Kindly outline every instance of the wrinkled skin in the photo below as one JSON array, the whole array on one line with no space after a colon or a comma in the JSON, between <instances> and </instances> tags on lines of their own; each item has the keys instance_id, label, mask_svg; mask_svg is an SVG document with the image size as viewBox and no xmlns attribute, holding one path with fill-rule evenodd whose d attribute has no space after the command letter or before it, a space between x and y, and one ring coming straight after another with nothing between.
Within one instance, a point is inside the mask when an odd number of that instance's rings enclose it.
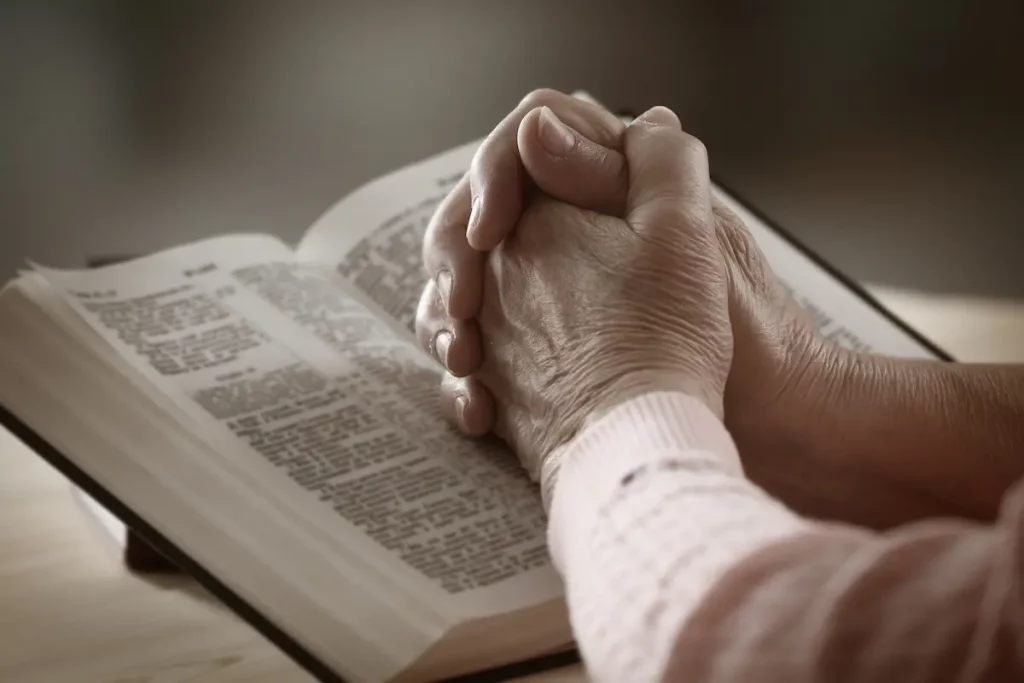
<instances>
[{"instance_id":1,"label":"wrinkled skin","mask_svg":"<svg viewBox=\"0 0 1024 683\"><path fill-rule=\"evenodd\" d=\"M658 389L684 391L695 396L720 415L732 351L726 262L716 235L705 147L683 132L674 114L658 107L637 120L624 134L624 151L630 178L622 219L588 211L541 196L532 199L514 231L489 255L484 272L483 303L477 322L486 344L477 378L494 398L497 431L513 448L529 472L540 480L545 458L574 436L586 420L635 394Z\"/></svg>"},{"instance_id":2,"label":"wrinkled skin","mask_svg":"<svg viewBox=\"0 0 1024 683\"><path fill-rule=\"evenodd\" d=\"M714 233L725 262L729 321L733 338L733 355L723 398L725 424L739 448L747 476L802 514L883 528L938 515L965 515L978 519L992 519L1007 484L1016 478L1020 460L1014 449L1020 424L1018 404L1006 397L1020 391L1019 370L907 361L845 351L823 340L774 274L739 218L723 206L713 205ZM499 408L481 377L489 354L477 320L485 294L484 267L491 251L513 234L525 211L539 194L582 209L621 218L626 214L630 176L623 150L624 125L606 111L552 90L532 92L497 126L477 154L469 174L438 210L424 240L424 259L430 279L421 298L416 327L419 341L448 367L440 391L443 409L462 431L471 435L514 430L499 420ZM437 285L446 270L449 290L442 297ZM551 127L545 108L566 125ZM980 420L983 414L987 429L964 428Z\"/></svg>"},{"instance_id":3,"label":"wrinkled skin","mask_svg":"<svg viewBox=\"0 0 1024 683\"><path fill-rule=\"evenodd\" d=\"M724 396L725 418L734 432L756 433L769 413L785 403L786 396L798 387L811 361L829 352L786 289L777 280L739 218L719 202L712 202L703 235L712 237L725 268L728 308L735 353ZM527 208L516 229L508 231L508 242L491 255L492 270L496 253L522 258L523 243L539 251L534 225L547 222L547 232L559 223L590 226L590 231L610 236L608 218L628 215L629 175L621 137L605 147L589 140L577 130L568 129L574 140L570 152L552 156L543 145L545 123L538 108L522 117L517 137L523 164L541 190L566 201L563 187L548 188L551 177L572 188L576 198L600 195L603 214L556 204L536 191L523 191ZM458 320L450 314L434 281L425 290L418 319L420 341L451 369L442 389L448 414L465 433L478 434L494 429L499 413L493 395L521 391L492 368L499 362L491 351L490 371L482 374L480 364L496 341L485 333L486 349L480 346L480 328L475 320ZM541 450L550 450L560 442L515 408L498 421L497 431L521 450L524 446L523 432L537 433L526 442L536 442ZM452 250L453 237L437 238L452 225L459 227L456 208L460 200L457 190L439 211L427 236L424 252ZM589 284L576 283L575 290L592 295L615 296L615 281L584 267L577 278L585 278ZM693 253L684 256L667 249L658 258L679 258L679 263L660 263L657 267L673 272L682 270ZM614 263L615 255L597 259L603 269L610 258L616 268L635 268L634 277L649 284L645 265ZM527 375L524 365L516 369L518 381L530 382L536 394L546 385L539 375ZM481 322L497 328L493 313L497 309L489 302L483 305ZM547 298L537 298L549 307L557 302L552 283L544 283ZM441 354L435 340L446 332L453 332L457 343L442 344ZM482 267L476 272L482 297L487 293ZM580 417L574 416L563 431L570 435L579 425ZM536 448L525 456L531 470L536 470ZM699 174L701 183L707 184L706 159ZM458 278L465 287L473 277L471 272ZM688 136L690 145L704 154L699 142ZM561 249L564 245L544 243L544 250ZM679 304L669 296L663 300L666 307ZM515 184L516 191L528 186L522 179ZM506 267L516 273L518 267L511 262ZM536 421L550 423L551 414ZM502 166L489 162L480 166Z\"/></svg>"}]
</instances>

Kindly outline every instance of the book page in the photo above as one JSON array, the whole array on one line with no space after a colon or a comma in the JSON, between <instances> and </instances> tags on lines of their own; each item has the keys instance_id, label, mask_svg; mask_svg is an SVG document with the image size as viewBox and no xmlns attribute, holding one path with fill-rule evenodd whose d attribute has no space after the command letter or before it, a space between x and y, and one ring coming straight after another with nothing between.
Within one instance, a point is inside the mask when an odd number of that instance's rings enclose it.
<instances>
[{"instance_id":1,"label":"book page","mask_svg":"<svg viewBox=\"0 0 1024 683\"><path fill-rule=\"evenodd\" d=\"M390 317L397 328L412 331L417 303L426 279L421 257L422 239L434 209L468 169L480 140L406 168L363 187L339 202L312 227L297 249L299 260L329 264ZM849 348L895 356L931 358L935 355L783 238L720 187L714 186L712 192L742 218L777 274L790 289L827 338Z\"/></svg>"},{"instance_id":2,"label":"book page","mask_svg":"<svg viewBox=\"0 0 1024 683\"><path fill-rule=\"evenodd\" d=\"M394 584L476 614L502 611L560 596L562 587L548 559L545 536L546 522L537 490L512 455L494 443L467 440L454 432L441 417L436 396L440 368L414 345L394 335L330 267L295 262L285 246L269 238L219 238L121 265L90 271L42 271L92 327L148 381L159 388L203 433L230 446L223 451L236 476L249 479L257 490L320 529L320 540L344 538L344 547L375 575L389 575Z\"/></svg>"},{"instance_id":3,"label":"book page","mask_svg":"<svg viewBox=\"0 0 1024 683\"><path fill-rule=\"evenodd\" d=\"M398 333L413 339L415 312L426 277L422 264L422 246L424 234L435 209L466 173L482 138L438 154L420 162L411 164L365 185L345 197L321 216L305 234L296 251L298 261L330 264L371 302L373 307L380 311ZM572 96L598 105L587 92L578 89Z\"/></svg>"},{"instance_id":4,"label":"book page","mask_svg":"<svg viewBox=\"0 0 1024 683\"><path fill-rule=\"evenodd\" d=\"M309 229L296 250L298 261L328 264L353 285L407 337L411 340L416 309L426 277L422 263L423 236L435 209L466 172L479 145L476 141L399 170L360 188L335 205Z\"/></svg>"},{"instance_id":5,"label":"book page","mask_svg":"<svg viewBox=\"0 0 1024 683\"><path fill-rule=\"evenodd\" d=\"M935 354L911 335L885 317L881 312L791 244L724 190L716 186L713 193L741 218L762 250L775 273L790 290L797 301L809 313L811 318L825 337L842 346L860 351L898 357L933 359Z\"/></svg>"}]
</instances>

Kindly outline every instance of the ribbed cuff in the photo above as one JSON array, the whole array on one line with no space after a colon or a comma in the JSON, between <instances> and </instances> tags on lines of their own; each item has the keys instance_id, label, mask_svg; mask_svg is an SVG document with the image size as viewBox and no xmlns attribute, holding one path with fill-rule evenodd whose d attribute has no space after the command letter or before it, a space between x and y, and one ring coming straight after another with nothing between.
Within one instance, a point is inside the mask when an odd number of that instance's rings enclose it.
<instances>
[{"instance_id":1,"label":"ribbed cuff","mask_svg":"<svg viewBox=\"0 0 1024 683\"><path fill-rule=\"evenodd\" d=\"M586 428L557 455L560 462L553 488L549 523L549 543L556 566L561 570L575 540L584 540L590 533L593 525L600 522L600 512L627 478L641 474L644 469L669 459L709 461L725 472L742 477L743 472L735 444L719 418L700 401L686 394L673 392L655 392L636 397L621 404Z\"/></svg>"}]
</instances>

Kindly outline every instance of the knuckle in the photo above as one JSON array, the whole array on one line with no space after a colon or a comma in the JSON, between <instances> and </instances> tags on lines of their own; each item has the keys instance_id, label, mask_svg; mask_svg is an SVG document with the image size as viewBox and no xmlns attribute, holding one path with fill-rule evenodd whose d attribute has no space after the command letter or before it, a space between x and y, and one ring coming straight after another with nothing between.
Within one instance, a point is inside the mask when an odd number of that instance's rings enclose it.
<instances>
[{"instance_id":1,"label":"knuckle","mask_svg":"<svg viewBox=\"0 0 1024 683\"><path fill-rule=\"evenodd\" d=\"M652 141L656 145L672 150L673 154L681 153L682 157L690 161L706 162L708 155L707 149L702 140L684 131L665 126L652 127L637 129L636 133Z\"/></svg>"},{"instance_id":2,"label":"knuckle","mask_svg":"<svg viewBox=\"0 0 1024 683\"><path fill-rule=\"evenodd\" d=\"M424 235L422 250L425 258L435 248L438 240L438 233L442 231L442 227L446 222L446 208L443 201L434 212L428 222Z\"/></svg>"},{"instance_id":3,"label":"knuckle","mask_svg":"<svg viewBox=\"0 0 1024 683\"><path fill-rule=\"evenodd\" d=\"M428 230L431 240L431 246L440 252L445 253L452 249L453 236L460 231L464 232L467 228L465 219L460 220L463 210L450 204L438 211L433 217Z\"/></svg>"},{"instance_id":4,"label":"knuckle","mask_svg":"<svg viewBox=\"0 0 1024 683\"><path fill-rule=\"evenodd\" d=\"M479 175L486 164L487 160L490 155L490 151L495 144L495 134L492 130L484 139L473 155L468 172L471 185L475 186L479 179Z\"/></svg>"},{"instance_id":5,"label":"knuckle","mask_svg":"<svg viewBox=\"0 0 1024 683\"><path fill-rule=\"evenodd\" d=\"M490 132L477 149L472 158L468 172L469 184L472 196L479 194L483 188L492 182L495 174L501 166L505 146L507 141L500 127Z\"/></svg>"},{"instance_id":6,"label":"knuckle","mask_svg":"<svg viewBox=\"0 0 1024 683\"><path fill-rule=\"evenodd\" d=\"M693 200L694 192L686 187L673 186L656 187L648 191L645 197L645 204L653 214L669 217L689 223L702 222L707 218L706 213Z\"/></svg>"},{"instance_id":7,"label":"knuckle","mask_svg":"<svg viewBox=\"0 0 1024 683\"><path fill-rule=\"evenodd\" d=\"M468 210L468 196L457 187L438 205L428 222L424 235L421 249L422 261L429 277L433 277L440 268L451 260L465 234Z\"/></svg>"},{"instance_id":8,"label":"knuckle","mask_svg":"<svg viewBox=\"0 0 1024 683\"><path fill-rule=\"evenodd\" d=\"M692 162L696 162L702 166L707 166L708 162L708 147L698 138L686 132L679 132L680 140L680 144L684 157Z\"/></svg>"},{"instance_id":9,"label":"knuckle","mask_svg":"<svg viewBox=\"0 0 1024 683\"><path fill-rule=\"evenodd\" d=\"M427 276L433 279L446 261L445 256L447 239L444 233L444 223L432 221L424 235L422 247L422 263Z\"/></svg>"},{"instance_id":10,"label":"knuckle","mask_svg":"<svg viewBox=\"0 0 1024 683\"><path fill-rule=\"evenodd\" d=\"M698 138L685 132L682 133L683 139L683 145L689 157L706 161L708 157L707 149L704 143Z\"/></svg>"},{"instance_id":11,"label":"knuckle","mask_svg":"<svg viewBox=\"0 0 1024 683\"><path fill-rule=\"evenodd\" d=\"M761 280L765 278L766 272L766 262L758 244L740 219L731 212L716 211L717 235L721 246L726 257L740 268L742 273L752 280Z\"/></svg>"},{"instance_id":12,"label":"knuckle","mask_svg":"<svg viewBox=\"0 0 1024 683\"><path fill-rule=\"evenodd\" d=\"M649 227L674 232L681 231L691 235L697 235L711 232L711 222L706 212L699 206L686 199L684 195L675 191L668 190L652 194L649 201L645 203L645 210L641 217L641 222Z\"/></svg>"},{"instance_id":13,"label":"knuckle","mask_svg":"<svg viewBox=\"0 0 1024 683\"><path fill-rule=\"evenodd\" d=\"M550 88L540 88L532 91L523 98L520 103L520 108L527 111L543 106L549 106L565 97L563 93Z\"/></svg>"}]
</instances>

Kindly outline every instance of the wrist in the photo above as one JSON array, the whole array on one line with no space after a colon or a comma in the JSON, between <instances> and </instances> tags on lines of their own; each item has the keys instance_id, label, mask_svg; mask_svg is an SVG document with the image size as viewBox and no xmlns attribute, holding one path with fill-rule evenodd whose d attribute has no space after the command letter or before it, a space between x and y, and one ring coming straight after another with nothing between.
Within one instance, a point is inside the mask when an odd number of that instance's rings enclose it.
<instances>
[{"instance_id":1,"label":"wrist","mask_svg":"<svg viewBox=\"0 0 1024 683\"><path fill-rule=\"evenodd\" d=\"M766 444L783 441L802 450L812 447L818 436L812 416L828 410L835 399L836 386L845 384L850 373L854 372L854 360L846 350L832 344L808 328L798 327L785 334L772 335L768 340L749 335L750 343L737 347L725 394L725 423L740 443L750 444L759 450Z\"/></svg>"},{"instance_id":2,"label":"wrist","mask_svg":"<svg viewBox=\"0 0 1024 683\"><path fill-rule=\"evenodd\" d=\"M983 516L964 503L963 488L974 488L979 476L966 470L953 474L941 454L963 429L948 427L950 409L933 399L951 394L939 375L945 364L927 363L861 353L834 346L818 348L803 369L794 374L774 402L755 416L734 416L733 434L744 457L744 468L751 479L801 514L876 528L888 528L915 520L944 515Z\"/></svg>"},{"instance_id":3,"label":"wrist","mask_svg":"<svg viewBox=\"0 0 1024 683\"><path fill-rule=\"evenodd\" d=\"M814 350L803 367L792 378L773 409L767 411L768 424L761 425L762 429L775 428L802 453L815 457L840 453L828 447L842 436L835 432L836 418L865 400L865 388L873 384L876 373L874 356L859 353L823 342ZM849 463L835 462L837 466Z\"/></svg>"},{"instance_id":4,"label":"wrist","mask_svg":"<svg viewBox=\"0 0 1024 683\"><path fill-rule=\"evenodd\" d=\"M604 391L598 392L584 422L584 428L604 416L623 403L647 394L665 392L685 394L698 400L720 419L723 415L723 390L716 382L702 379L691 373L677 373L669 371L651 370L640 370L626 373L611 383Z\"/></svg>"},{"instance_id":5,"label":"wrist","mask_svg":"<svg viewBox=\"0 0 1024 683\"><path fill-rule=\"evenodd\" d=\"M749 478L799 513L812 517L862 523L870 511L860 509L870 497L863 494L873 486L863 471L863 463L850 462L849 451L835 446L845 440L844 417L860 399L855 397L873 373L871 357L857 355L821 340L809 337L806 343L791 347L785 362L778 358L774 366L779 371L771 376L761 375L757 383L751 374L731 387L726 397L726 424L736 442Z\"/></svg>"},{"instance_id":6,"label":"wrist","mask_svg":"<svg viewBox=\"0 0 1024 683\"><path fill-rule=\"evenodd\" d=\"M723 412L723 391L713 382L696 379L692 373L676 373L668 371L640 370L623 373L600 390L595 391L573 439L548 453L542 460L538 480L545 509L549 508L565 454L576 441L612 412L628 403L644 396L663 393L682 394L697 401L721 421Z\"/></svg>"},{"instance_id":7,"label":"wrist","mask_svg":"<svg viewBox=\"0 0 1024 683\"><path fill-rule=\"evenodd\" d=\"M595 476L605 479L609 476L621 484L622 478L657 461L695 458L706 465L711 464L732 475L743 477L743 472L735 445L719 417L713 413L704 402L687 393L660 389L638 395L617 404L582 428L570 441L549 453L542 463L539 478L542 499L547 510L563 486L577 487L581 480L592 483Z\"/></svg>"}]
</instances>

